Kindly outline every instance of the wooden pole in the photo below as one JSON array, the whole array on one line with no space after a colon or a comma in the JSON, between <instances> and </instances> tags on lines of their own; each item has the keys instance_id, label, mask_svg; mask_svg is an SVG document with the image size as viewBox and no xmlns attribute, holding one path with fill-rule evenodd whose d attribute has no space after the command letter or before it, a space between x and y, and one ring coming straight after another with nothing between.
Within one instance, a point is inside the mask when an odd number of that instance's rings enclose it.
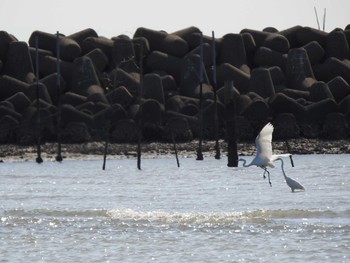
<instances>
[{"instance_id":1,"label":"wooden pole","mask_svg":"<svg viewBox=\"0 0 350 263\"><path fill-rule=\"evenodd\" d=\"M218 118L217 99L217 94L216 71L216 55L215 38L214 31L212 31L212 54L213 74L213 80L214 100L214 115L215 143L215 151L216 151L215 155L215 159L220 159L220 148L218 140Z\"/></svg>"},{"instance_id":2,"label":"wooden pole","mask_svg":"<svg viewBox=\"0 0 350 263\"><path fill-rule=\"evenodd\" d=\"M326 19L326 8L324 8L324 12L323 21L323 31L325 31Z\"/></svg>"},{"instance_id":3,"label":"wooden pole","mask_svg":"<svg viewBox=\"0 0 350 263\"><path fill-rule=\"evenodd\" d=\"M56 48L57 58L56 62L57 72L57 108L58 112L57 119L57 140L58 144L57 155L55 159L60 162L63 160L61 153L61 101L60 96L61 98L60 83L60 44L59 33L57 30L56 39Z\"/></svg>"},{"instance_id":4,"label":"wooden pole","mask_svg":"<svg viewBox=\"0 0 350 263\"><path fill-rule=\"evenodd\" d=\"M172 130L171 132L172 138L175 154L176 159L177 163L177 166L180 167L179 159L178 156L176 144L174 134Z\"/></svg>"},{"instance_id":5,"label":"wooden pole","mask_svg":"<svg viewBox=\"0 0 350 263\"><path fill-rule=\"evenodd\" d=\"M238 165L238 155L237 148L238 134L237 130L236 111L236 107L232 92L233 86L233 81L226 81L225 84L225 92L226 90L225 98L227 121L227 132L226 136L228 147L228 162L227 166L230 167L237 167Z\"/></svg>"},{"instance_id":6,"label":"wooden pole","mask_svg":"<svg viewBox=\"0 0 350 263\"><path fill-rule=\"evenodd\" d=\"M314 7L315 15L316 15L316 19L318 27L318 30L320 30L320 26L317 12L316 7Z\"/></svg>"},{"instance_id":7,"label":"wooden pole","mask_svg":"<svg viewBox=\"0 0 350 263\"><path fill-rule=\"evenodd\" d=\"M200 86L199 105L199 125L200 129L199 134L199 145L197 151L197 159L195 160L203 160L202 148L203 130L203 124L202 105L202 95L203 73L203 35L201 31L200 36L200 52L199 79Z\"/></svg>"},{"instance_id":8,"label":"wooden pole","mask_svg":"<svg viewBox=\"0 0 350 263\"><path fill-rule=\"evenodd\" d=\"M107 128L107 133L105 143L104 151L103 164L102 169L105 170L106 164L106 160L108 148L109 141L110 129Z\"/></svg>"},{"instance_id":9,"label":"wooden pole","mask_svg":"<svg viewBox=\"0 0 350 263\"><path fill-rule=\"evenodd\" d=\"M140 48L140 81L139 100L140 105L139 114L139 121L138 130L139 128L138 135L137 154L137 166L140 171L141 169L141 148L142 132L143 124L142 103L143 83L143 46L141 43Z\"/></svg>"},{"instance_id":10,"label":"wooden pole","mask_svg":"<svg viewBox=\"0 0 350 263\"><path fill-rule=\"evenodd\" d=\"M37 110L36 114L37 126L37 155L36 162L38 163L42 163L43 161L42 157L41 156L41 138L40 131L41 127L40 118L40 114L39 87L39 64L38 47L39 43L38 36L36 36L35 39L35 45L36 47L35 51L36 67L36 104Z\"/></svg>"},{"instance_id":11,"label":"wooden pole","mask_svg":"<svg viewBox=\"0 0 350 263\"><path fill-rule=\"evenodd\" d=\"M290 146L287 140L286 139L285 143L287 150L287 152L291 154L289 157L291 162L292 167L294 167L294 160L293 162L291 151Z\"/></svg>"}]
</instances>

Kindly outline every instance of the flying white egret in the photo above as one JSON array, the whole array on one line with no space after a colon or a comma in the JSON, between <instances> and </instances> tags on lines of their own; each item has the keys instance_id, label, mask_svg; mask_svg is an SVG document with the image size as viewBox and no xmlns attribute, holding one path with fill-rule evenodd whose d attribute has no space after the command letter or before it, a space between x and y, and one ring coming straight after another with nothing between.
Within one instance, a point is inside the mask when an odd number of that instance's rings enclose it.
<instances>
[{"instance_id":1,"label":"flying white egret","mask_svg":"<svg viewBox=\"0 0 350 263\"><path fill-rule=\"evenodd\" d=\"M255 142L257 151L254 159L248 164L246 164L247 161L241 157L238 161L242 161L244 167L248 167L254 165L255 165L263 169L264 171L263 177L266 178L265 174L267 172L270 186L272 186L270 178L270 174L266 167L274 168L275 167L273 163L275 160L281 157L287 157L292 155L288 153L276 155L272 154L272 135L274 128L271 123L267 123L262 129L256 138Z\"/></svg>"},{"instance_id":2,"label":"flying white egret","mask_svg":"<svg viewBox=\"0 0 350 263\"><path fill-rule=\"evenodd\" d=\"M281 158L277 158L276 160L280 160L281 162L281 168L286 182L289 187L290 187L292 192L294 192L295 189L296 191L296 189L305 191L305 188L298 182L291 178L287 176L286 175L284 169L284 163L282 159Z\"/></svg>"}]
</instances>

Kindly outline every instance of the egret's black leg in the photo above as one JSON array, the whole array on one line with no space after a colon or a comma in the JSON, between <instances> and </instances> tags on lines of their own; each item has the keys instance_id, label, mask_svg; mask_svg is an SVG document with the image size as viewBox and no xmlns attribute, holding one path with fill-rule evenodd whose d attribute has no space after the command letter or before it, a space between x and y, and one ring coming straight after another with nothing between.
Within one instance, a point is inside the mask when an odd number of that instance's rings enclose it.
<instances>
[{"instance_id":1,"label":"egret's black leg","mask_svg":"<svg viewBox=\"0 0 350 263\"><path fill-rule=\"evenodd\" d=\"M267 173L268 175L268 180L271 187L272 187L272 184L270 178L270 174L266 167L261 167L264 171L264 172L263 176L265 180L266 178L265 174Z\"/></svg>"},{"instance_id":2,"label":"egret's black leg","mask_svg":"<svg viewBox=\"0 0 350 263\"><path fill-rule=\"evenodd\" d=\"M271 188L272 186L272 184L270 179L270 175L269 170L268 172L266 168L266 172L268 173L268 179L270 186Z\"/></svg>"},{"instance_id":3,"label":"egret's black leg","mask_svg":"<svg viewBox=\"0 0 350 263\"><path fill-rule=\"evenodd\" d=\"M259 167L262 168L264 170L263 177L265 180L266 178L266 176L265 175L267 171L267 168L262 166Z\"/></svg>"}]
</instances>

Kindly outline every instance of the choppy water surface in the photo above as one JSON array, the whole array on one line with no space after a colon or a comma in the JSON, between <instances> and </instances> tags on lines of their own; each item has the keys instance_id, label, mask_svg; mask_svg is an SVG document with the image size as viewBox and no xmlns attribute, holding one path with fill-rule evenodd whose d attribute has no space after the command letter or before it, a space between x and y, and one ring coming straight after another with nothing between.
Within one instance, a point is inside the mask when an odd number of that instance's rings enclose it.
<instances>
[{"instance_id":1,"label":"choppy water surface","mask_svg":"<svg viewBox=\"0 0 350 263\"><path fill-rule=\"evenodd\" d=\"M180 168L177 167L175 159L142 159L142 171L137 169L136 160L109 160L105 171L102 170L102 160L83 161L66 160L61 163L47 161L39 165L34 162L0 163L0 262L205 262L350 262L350 155L298 155L294 157L295 168L291 167L287 158L285 165L286 174L297 180L307 188L305 192L292 193L284 181L279 165L271 171L272 188L262 176L263 171L258 167L241 168L228 168L226 156L219 160L207 157L202 162L191 158L180 159Z\"/></svg>"}]
</instances>

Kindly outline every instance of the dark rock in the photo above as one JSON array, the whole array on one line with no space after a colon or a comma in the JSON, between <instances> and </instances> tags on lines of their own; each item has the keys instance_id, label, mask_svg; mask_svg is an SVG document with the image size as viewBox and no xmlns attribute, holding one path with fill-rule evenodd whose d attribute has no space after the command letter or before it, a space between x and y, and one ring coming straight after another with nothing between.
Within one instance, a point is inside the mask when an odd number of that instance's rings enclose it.
<instances>
[{"instance_id":1,"label":"dark rock","mask_svg":"<svg viewBox=\"0 0 350 263\"><path fill-rule=\"evenodd\" d=\"M87 97L82 95L77 94L73 92L68 92L63 95L62 94L61 100L61 104L66 104L74 106L77 106L86 102L87 101Z\"/></svg>"},{"instance_id":2,"label":"dark rock","mask_svg":"<svg viewBox=\"0 0 350 263\"><path fill-rule=\"evenodd\" d=\"M244 71L244 69L247 65L247 60L244 43L242 35L238 34L234 34L230 33L232 34L227 34L222 37L221 47L220 52L218 56L218 64L228 63Z\"/></svg>"},{"instance_id":3,"label":"dark rock","mask_svg":"<svg viewBox=\"0 0 350 263\"><path fill-rule=\"evenodd\" d=\"M18 121L21 121L22 117L22 114L21 114L17 112L13 109L7 107L3 105L0 105L0 118L2 118L6 116L10 116Z\"/></svg>"},{"instance_id":4,"label":"dark rock","mask_svg":"<svg viewBox=\"0 0 350 263\"><path fill-rule=\"evenodd\" d=\"M164 106L160 104L157 100L151 99L146 99L141 105L140 111L141 109L142 113L142 120L144 124L146 123L150 123L159 125L162 124L164 111Z\"/></svg>"},{"instance_id":5,"label":"dark rock","mask_svg":"<svg viewBox=\"0 0 350 263\"><path fill-rule=\"evenodd\" d=\"M336 112L334 113L329 113L326 117L323 127L321 135L322 138L330 140L338 140L347 138L349 128L345 118L344 114Z\"/></svg>"},{"instance_id":6,"label":"dark rock","mask_svg":"<svg viewBox=\"0 0 350 263\"><path fill-rule=\"evenodd\" d=\"M49 75L57 73L57 58L47 55L45 56L40 56L39 59L39 65L40 65L39 69L40 77L43 78ZM71 86L72 73L73 69L73 63L61 60L59 62L60 71L61 75L65 81L66 85L66 90L70 90Z\"/></svg>"},{"instance_id":7,"label":"dark rock","mask_svg":"<svg viewBox=\"0 0 350 263\"><path fill-rule=\"evenodd\" d=\"M167 54L159 51L155 51L151 52L147 59L147 67L149 67L151 71L164 70L169 74L173 76L177 83L180 83L182 68L183 62L180 58L173 56Z\"/></svg>"},{"instance_id":8,"label":"dark rock","mask_svg":"<svg viewBox=\"0 0 350 263\"><path fill-rule=\"evenodd\" d=\"M246 56L247 56L247 63L250 68L252 68L255 66L254 61L254 57L256 49L257 48L256 45L255 41L253 37L250 33L241 33L242 39L244 44Z\"/></svg>"},{"instance_id":9,"label":"dark rock","mask_svg":"<svg viewBox=\"0 0 350 263\"><path fill-rule=\"evenodd\" d=\"M325 82L319 81L317 82L315 82L310 88L310 100L314 102L320 101L327 98L335 100L328 86Z\"/></svg>"},{"instance_id":10,"label":"dark rock","mask_svg":"<svg viewBox=\"0 0 350 263\"><path fill-rule=\"evenodd\" d=\"M29 50L27 43L23 42L11 42L9 45L6 60L3 71L5 75L6 74L21 81L28 83L31 83L35 81L34 71Z\"/></svg>"},{"instance_id":11,"label":"dark rock","mask_svg":"<svg viewBox=\"0 0 350 263\"><path fill-rule=\"evenodd\" d=\"M318 80L321 80L327 82L338 76L342 77L349 85L350 83L350 62L347 60L340 60L336 58L332 57L327 59L324 63L315 67L314 68L315 75Z\"/></svg>"},{"instance_id":12,"label":"dark rock","mask_svg":"<svg viewBox=\"0 0 350 263\"><path fill-rule=\"evenodd\" d=\"M148 73L150 74L145 74L143 79L143 83L142 98L147 99L152 99L157 100L160 104L164 105L165 104L164 91L161 79L159 75L154 73Z\"/></svg>"},{"instance_id":13,"label":"dark rock","mask_svg":"<svg viewBox=\"0 0 350 263\"><path fill-rule=\"evenodd\" d=\"M263 46L282 53L286 53L288 52L290 47L289 44L288 40L283 35L276 33L265 32L251 29L244 29L239 33L250 33L253 37L257 46L258 47L259 47Z\"/></svg>"},{"instance_id":14,"label":"dark rock","mask_svg":"<svg viewBox=\"0 0 350 263\"><path fill-rule=\"evenodd\" d=\"M85 54L84 56L88 57L92 62L94 66L95 69L99 72L103 72L106 68L108 66L109 60L105 53L100 49L98 48L96 48Z\"/></svg>"},{"instance_id":15,"label":"dark rock","mask_svg":"<svg viewBox=\"0 0 350 263\"><path fill-rule=\"evenodd\" d=\"M52 104L52 101L49 93L47 89L46 85L41 82L37 82L39 83L34 83L29 85L28 92L28 98L32 101L37 99L37 97L47 102L47 103Z\"/></svg>"},{"instance_id":16,"label":"dark rock","mask_svg":"<svg viewBox=\"0 0 350 263\"><path fill-rule=\"evenodd\" d=\"M7 54L9 47L10 43L16 41L17 41L14 37L7 32L2 30L0 32L0 60L4 63L6 63Z\"/></svg>"},{"instance_id":17,"label":"dark rock","mask_svg":"<svg viewBox=\"0 0 350 263\"><path fill-rule=\"evenodd\" d=\"M209 81L205 71L204 70L204 65L202 65L202 71L203 69L202 75L200 73L200 57L197 55L187 56L183 61L184 61L182 68L182 72L180 86L179 91L181 95L191 97L200 98L200 91L201 87L200 86L201 76L202 76L202 94L203 98L213 98L213 93L212 88L209 84Z\"/></svg>"},{"instance_id":18,"label":"dark rock","mask_svg":"<svg viewBox=\"0 0 350 263\"><path fill-rule=\"evenodd\" d=\"M62 132L62 137L64 141L76 143L80 143L89 141L91 138L90 131L86 123L84 122L70 122L66 124L66 126Z\"/></svg>"},{"instance_id":19,"label":"dark rock","mask_svg":"<svg viewBox=\"0 0 350 263\"><path fill-rule=\"evenodd\" d=\"M199 45L199 41L195 41L197 42L193 43L193 34L199 34L202 32L196 27L192 26L190 27L184 28L174 32L171 33L174 35L176 35L181 38L185 40L188 44L191 50L192 49Z\"/></svg>"},{"instance_id":20,"label":"dark rock","mask_svg":"<svg viewBox=\"0 0 350 263\"><path fill-rule=\"evenodd\" d=\"M350 113L350 95L347 96L338 103L339 108L342 113L346 114Z\"/></svg>"},{"instance_id":21,"label":"dark rock","mask_svg":"<svg viewBox=\"0 0 350 263\"><path fill-rule=\"evenodd\" d=\"M327 58L328 57L333 57L337 58L341 60L345 59L349 57L349 45L345 35L343 31L332 31L327 35L325 49Z\"/></svg>"},{"instance_id":22,"label":"dark rock","mask_svg":"<svg viewBox=\"0 0 350 263\"><path fill-rule=\"evenodd\" d=\"M250 74L248 74L233 66L227 63L218 66L217 69L217 85L219 86L223 86L226 81L233 81L234 85L241 94L247 93L249 90L249 86Z\"/></svg>"},{"instance_id":23,"label":"dark rock","mask_svg":"<svg viewBox=\"0 0 350 263\"><path fill-rule=\"evenodd\" d=\"M258 47L256 51L254 57L254 61L255 65L263 67L267 66L271 67L272 66L277 66L281 68L284 72L286 70L287 60L288 55L271 49L266 47Z\"/></svg>"},{"instance_id":24,"label":"dark rock","mask_svg":"<svg viewBox=\"0 0 350 263\"><path fill-rule=\"evenodd\" d=\"M187 42L176 34L169 34L163 31L159 31L141 27L134 32L134 37L143 37L147 39L149 43L151 51L158 51L177 57L182 57L189 51L189 47Z\"/></svg>"},{"instance_id":25,"label":"dark rock","mask_svg":"<svg viewBox=\"0 0 350 263\"><path fill-rule=\"evenodd\" d=\"M332 79L332 80L327 83L330 90L336 102L338 103L343 99L347 97L350 93L350 85L341 77L339 76Z\"/></svg>"},{"instance_id":26,"label":"dark rock","mask_svg":"<svg viewBox=\"0 0 350 263\"><path fill-rule=\"evenodd\" d=\"M116 142L122 142L120 143L127 142L137 142L139 135L139 128L135 121L132 119L122 119L117 122L114 126L114 128L111 134L111 139Z\"/></svg>"},{"instance_id":27,"label":"dark rock","mask_svg":"<svg viewBox=\"0 0 350 263\"><path fill-rule=\"evenodd\" d=\"M93 118L92 116L81 111L72 106L67 104L63 104L61 110L61 114L62 122L63 126L64 124L80 122L84 122L87 126L91 126L93 123Z\"/></svg>"},{"instance_id":28,"label":"dark rock","mask_svg":"<svg viewBox=\"0 0 350 263\"><path fill-rule=\"evenodd\" d=\"M127 108L135 99L131 93L123 86L119 86L119 87L114 89L106 94L107 100L108 100L110 104L119 104L123 106L125 108Z\"/></svg>"},{"instance_id":29,"label":"dark rock","mask_svg":"<svg viewBox=\"0 0 350 263\"><path fill-rule=\"evenodd\" d=\"M120 68L116 68L118 69L113 70L110 75L113 82L113 86L116 87L124 86L129 92L132 96L136 98L139 97L140 93L140 76L139 74L135 74L129 73L124 70Z\"/></svg>"},{"instance_id":30,"label":"dark rock","mask_svg":"<svg viewBox=\"0 0 350 263\"><path fill-rule=\"evenodd\" d=\"M317 102L313 103L310 105L306 106L306 108L308 119L308 123L322 124L329 113L337 112L339 111L338 106L334 100L332 99L327 98Z\"/></svg>"},{"instance_id":31,"label":"dark rock","mask_svg":"<svg viewBox=\"0 0 350 263\"><path fill-rule=\"evenodd\" d=\"M13 106L16 111L20 113L21 113L29 106L31 102L29 98L22 92L17 92L17 93L10 97L5 100L9 102L13 105Z\"/></svg>"},{"instance_id":32,"label":"dark rock","mask_svg":"<svg viewBox=\"0 0 350 263\"><path fill-rule=\"evenodd\" d=\"M83 53L85 54L88 53L97 48L103 51L106 55L110 61L113 51L113 40L103 37L86 37L83 41L81 45Z\"/></svg>"},{"instance_id":33,"label":"dark rock","mask_svg":"<svg viewBox=\"0 0 350 263\"><path fill-rule=\"evenodd\" d=\"M299 104L296 100L282 93L277 93L270 98L269 99L268 103L270 107L275 114L288 113L292 113L296 118L298 122L298 123L305 122L306 120L306 109L303 105Z\"/></svg>"},{"instance_id":34,"label":"dark rock","mask_svg":"<svg viewBox=\"0 0 350 263\"><path fill-rule=\"evenodd\" d=\"M65 81L62 76L57 74L58 73L53 73L41 79L40 78L40 83L41 83L46 86L47 90L53 105L57 105L58 101L58 98L63 94L66 89L66 85ZM59 82L59 87L58 85Z\"/></svg>"},{"instance_id":35,"label":"dark rock","mask_svg":"<svg viewBox=\"0 0 350 263\"><path fill-rule=\"evenodd\" d=\"M36 41L38 41L38 48L48 50L52 52L57 56L57 35L44 32L40 31L34 31L31 35L28 42L31 47L36 47ZM72 61L77 58L81 55L81 47L77 42L72 39L65 37L59 36L59 40L60 56L61 59L67 61Z\"/></svg>"},{"instance_id":36,"label":"dark rock","mask_svg":"<svg viewBox=\"0 0 350 263\"><path fill-rule=\"evenodd\" d=\"M263 68L257 68L252 71L249 86L249 90L258 94L262 97L265 98L272 96L275 92L274 87L270 73L271 72L267 69Z\"/></svg>"},{"instance_id":37,"label":"dark rock","mask_svg":"<svg viewBox=\"0 0 350 263\"><path fill-rule=\"evenodd\" d=\"M300 135L300 128L295 117L292 113L282 113L277 115L273 122L274 128L273 138L276 139L287 139L298 138Z\"/></svg>"},{"instance_id":38,"label":"dark rock","mask_svg":"<svg viewBox=\"0 0 350 263\"><path fill-rule=\"evenodd\" d=\"M68 39L71 39L78 43L78 44L80 47L82 46L85 39L89 37L98 37L98 35L94 29L90 28L86 28L86 29L76 32L67 36Z\"/></svg>"},{"instance_id":39,"label":"dark rock","mask_svg":"<svg viewBox=\"0 0 350 263\"><path fill-rule=\"evenodd\" d=\"M72 87L71 91L82 95L87 96L91 94L88 90L92 85L96 86L100 86L100 83L93 64L90 58L86 57L83 57L85 56L75 59L73 63L72 80L72 84L71 82ZM104 92L102 91L98 91L102 93Z\"/></svg>"},{"instance_id":40,"label":"dark rock","mask_svg":"<svg viewBox=\"0 0 350 263\"><path fill-rule=\"evenodd\" d=\"M310 91L304 91L292 89L284 89L280 92L286 95L291 98L296 99L294 100L301 99L310 100Z\"/></svg>"},{"instance_id":41,"label":"dark rock","mask_svg":"<svg viewBox=\"0 0 350 263\"><path fill-rule=\"evenodd\" d=\"M243 116L253 123L268 122L268 121L271 117L271 110L269 106L264 100L260 99L254 99L249 105L242 113Z\"/></svg>"},{"instance_id":42,"label":"dark rock","mask_svg":"<svg viewBox=\"0 0 350 263\"><path fill-rule=\"evenodd\" d=\"M288 28L284 30L279 31L278 33L285 37L288 41L290 45L290 49L297 48L295 47L300 47L301 45L298 40L298 31L303 29L303 27L299 25Z\"/></svg>"},{"instance_id":43,"label":"dark rock","mask_svg":"<svg viewBox=\"0 0 350 263\"><path fill-rule=\"evenodd\" d=\"M172 141L173 138L176 142L185 142L193 140L193 135L189 124L186 118L183 118L179 116L178 117L174 116L174 117L167 119L164 132L164 136L166 140Z\"/></svg>"},{"instance_id":44,"label":"dark rock","mask_svg":"<svg viewBox=\"0 0 350 263\"><path fill-rule=\"evenodd\" d=\"M135 54L134 45L131 39L123 38L115 38L113 43L113 47L111 60L111 64L112 68L116 68L115 67L120 65L120 63L133 60L135 58Z\"/></svg>"},{"instance_id":45,"label":"dark rock","mask_svg":"<svg viewBox=\"0 0 350 263\"><path fill-rule=\"evenodd\" d=\"M236 121L238 129L238 139L241 141L251 141L255 139L256 135L253 127L250 121L246 118L242 116L237 116Z\"/></svg>"},{"instance_id":46,"label":"dark rock","mask_svg":"<svg viewBox=\"0 0 350 263\"><path fill-rule=\"evenodd\" d=\"M314 28L308 27L301 27L300 29L299 27L296 33L296 37L299 44L301 46L308 44L310 42L315 41L319 43L322 47L325 47L326 38L328 33L325 32Z\"/></svg>"},{"instance_id":47,"label":"dark rock","mask_svg":"<svg viewBox=\"0 0 350 263\"><path fill-rule=\"evenodd\" d=\"M315 79L308 56L305 49L301 48L290 49L288 56L286 73L286 77L290 88L305 90L310 87L306 87L302 84L305 84L304 80L308 78Z\"/></svg>"},{"instance_id":48,"label":"dark rock","mask_svg":"<svg viewBox=\"0 0 350 263\"><path fill-rule=\"evenodd\" d=\"M324 58L325 52L325 51L321 45L316 41L312 41L301 47L305 49L305 51L306 51L311 65L314 65L318 63L321 63Z\"/></svg>"},{"instance_id":49,"label":"dark rock","mask_svg":"<svg viewBox=\"0 0 350 263\"><path fill-rule=\"evenodd\" d=\"M4 75L0 76L0 100L4 100L14 95L19 92L23 93L27 95L28 95L29 91L29 84L7 75Z\"/></svg>"},{"instance_id":50,"label":"dark rock","mask_svg":"<svg viewBox=\"0 0 350 263\"><path fill-rule=\"evenodd\" d=\"M0 134L0 142L5 143L15 143L17 139L17 135L20 122L15 118L10 115L6 115L0 118L0 127L1 125Z\"/></svg>"},{"instance_id":51,"label":"dark rock","mask_svg":"<svg viewBox=\"0 0 350 263\"><path fill-rule=\"evenodd\" d=\"M239 96L235 97L235 102L237 115L241 115L250 105L252 103L252 99L247 95L237 95Z\"/></svg>"}]
</instances>

